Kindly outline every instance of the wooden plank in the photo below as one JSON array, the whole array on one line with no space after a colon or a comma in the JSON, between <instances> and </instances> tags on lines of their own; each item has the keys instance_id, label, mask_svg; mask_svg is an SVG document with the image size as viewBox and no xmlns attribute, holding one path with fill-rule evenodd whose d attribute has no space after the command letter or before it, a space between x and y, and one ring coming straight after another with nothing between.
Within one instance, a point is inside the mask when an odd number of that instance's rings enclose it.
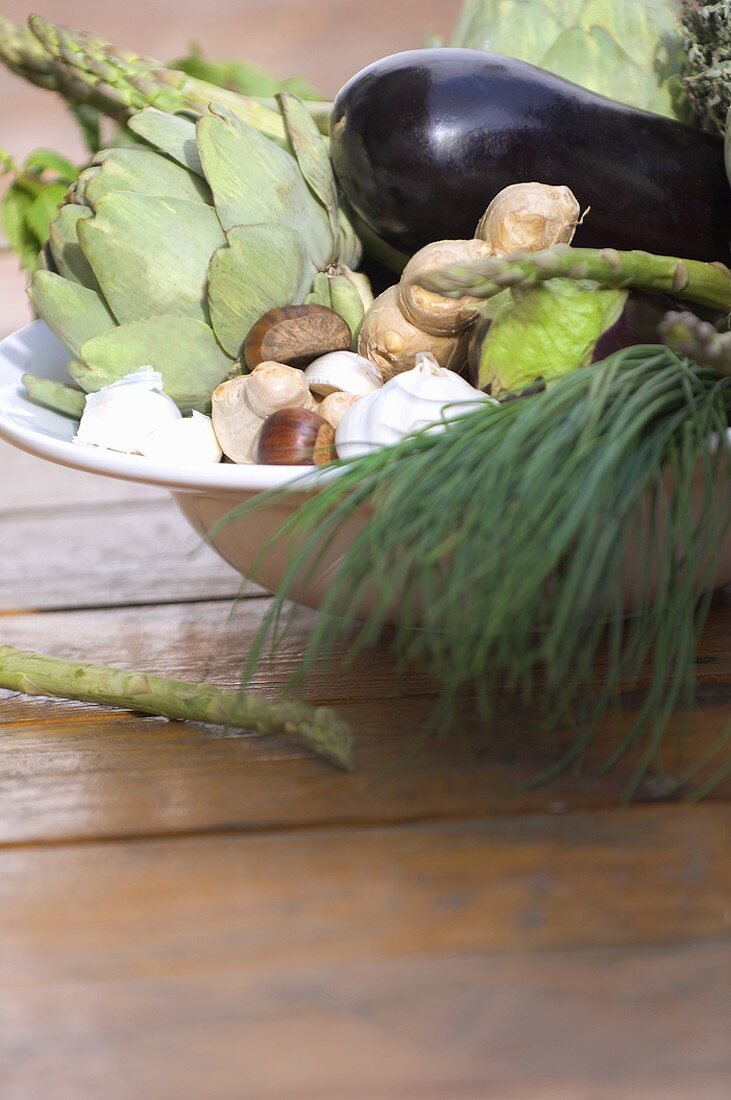
<instances>
[{"instance_id":1,"label":"wooden plank","mask_svg":"<svg viewBox=\"0 0 731 1100\"><path fill-rule=\"evenodd\" d=\"M141 1100L375 1100L664 1100L727 1100L731 1058L729 1050L728 944L713 942L671 947L403 959L307 968L244 971L228 965L207 973L96 982L86 976L74 982L17 987L0 992L0 1066L5 1100Z\"/></svg>"},{"instance_id":2,"label":"wooden plank","mask_svg":"<svg viewBox=\"0 0 731 1100\"><path fill-rule=\"evenodd\" d=\"M572 772L535 791L523 787L556 760L556 746L548 745L516 714L507 713L486 731L466 705L462 725L473 744L468 756L457 737L430 742L409 758L433 707L435 685L415 671L403 695L386 648L343 670L335 657L318 660L302 693L314 703L333 705L352 724L358 749L358 771L350 777L337 772L285 737L261 739L249 734L152 719L75 704L4 695L0 708L0 842L171 834L228 827L246 829L351 822L369 823L536 810L552 812L619 806L636 758L631 757L607 774L600 774L600 765L619 742L620 718L609 719L586 756L582 773ZM268 603L254 598L239 606L232 619L228 603L135 608L3 618L0 635L5 642L77 659L86 659L237 686L246 651ZM689 719L677 754L674 737L687 719L679 715L669 734L666 773L676 774L711 748L728 724L731 689L728 678L709 678L701 683L701 706ZM298 666L313 615L303 611L274 662L261 667L253 682L254 690L274 696ZM642 802L663 799L663 779L651 773L637 793ZM731 797L729 776L709 796L718 800ZM712 765L715 772L730 757L728 751Z\"/></svg>"},{"instance_id":3,"label":"wooden plank","mask_svg":"<svg viewBox=\"0 0 731 1100\"><path fill-rule=\"evenodd\" d=\"M0 574L0 609L6 611L70 607L113 606L135 603L154 603L175 600L233 597L240 590L241 578L214 551L204 546L168 498L153 498L129 504L119 503L85 505L79 504L53 511L37 510L4 513L2 531L3 570Z\"/></svg>"},{"instance_id":4,"label":"wooden plank","mask_svg":"<svg viewBox=\"0 0 731 1100\"><path fill-rule=\"evenodd\" d=\"M667 945L727 937L731 855L727 841L731 807L709 805L698 808L660 807L568 816L538 815L390 828L342 828L136 841L7 848L0 852L0 986L190 977L197 974L300 969L386 959Z\"/></svg>"},{"instance_id":5,"label":"wooden plank","mask_svg":"<svg viewBox=\"0 0 731 1100\"><path fill-rule=\"evenodd\" d=\"M167 493L163 490L117 479L97 476L64 467L28 454L0 439L0 470L3 476L0 491L0 524L10 518L8 514L23 511L42 511L47 515L49 511L62 510L79 505L130 503L141 501L168 500Z\"/></svg>"}]
</instances>

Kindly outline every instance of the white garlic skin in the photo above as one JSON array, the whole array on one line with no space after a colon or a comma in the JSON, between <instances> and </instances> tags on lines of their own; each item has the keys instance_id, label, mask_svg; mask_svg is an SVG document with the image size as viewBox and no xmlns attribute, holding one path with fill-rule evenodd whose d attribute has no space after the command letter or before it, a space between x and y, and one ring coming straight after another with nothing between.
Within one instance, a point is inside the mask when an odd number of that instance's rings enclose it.
<instances>
[{"instance_id":1,"label":"white garlic skin","mask_svg":"<svg viewBox=\"0 0 731 1100\"><path fill-rule=\"evenodd\" d=\"M433 355L421 352L416 358L417 365L411 370L395 375L378 391L365 397L345 412L336 431L336 447L339 458L346 459L357 457L396 443L407 434L430 425L436 430L441 430L444 420L460 415L482 403L497 404L494 399L476 389L455 373L439 366Z\"/></svg>"},{"instance_id":2,"label":"white garlic skin","mask_svg":"<svg viewBox=\"0 0 731 1100\"><path fill-rule=\"evenodd\" d=\"M304 374L311 390L316 395L325 396L340 391L360 396L373 392L382 386L381 372L369 359L350 351L335 351L322 356L315 360L305 369Z\"/></svg>"},{"instance_id":3,"label":"white garlic skin","mask_svg":"<svg viewBox=\"0 0 731 1100\"><path fill-rule=\"evenodd\" d=\"M171 422L181 419L181 413L176 404L163 391L162 375L151 367L144 366L96 392L88 394L74 442L126 453L141 454L148 436L154 431Z\"/></svg>"},{"instance_id":4,"label":"white garlic skin","mask_svg":"<svg viewBox=\"0 0 731 1100\"><path fill-rule=\"evenodd\" d=\"M151 433L145 441L142 453L147 457L160 462L178 465L206 465L220 463L223 456L213 426L211 418L194 410L191 416L168 422Z\"/></svg>"}]
</instances>

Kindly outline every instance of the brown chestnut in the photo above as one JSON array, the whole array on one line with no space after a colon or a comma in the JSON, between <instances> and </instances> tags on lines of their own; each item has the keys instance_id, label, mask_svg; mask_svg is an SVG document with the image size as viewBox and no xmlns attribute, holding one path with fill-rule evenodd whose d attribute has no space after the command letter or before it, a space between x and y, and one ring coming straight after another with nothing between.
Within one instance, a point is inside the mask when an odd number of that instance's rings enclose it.
<instances>
[{"instance_id":1,"label":"brown chestnut","mask_svg":"<svg viewBox=\"0 0 731 1100\"><path fill-rule=\"evenodd\" d=\"M261 464L284 465L325 465L336 458L334 443L335 431L330 424L313 411L301 408L284 408L272 414L264 421L258 435L255 446L256 462Z\"/></svg>"},{"instance_id":2,"label":"brown chestnut","mask_svg":"<svg viewBox=\"0 0 731 1100\"><path fill-rule=\"evenodd\" d=\"M252 370L260 363L269 360L295 367L305 368L311 361L329 352L350 349L352 337L349 326L339 314L325 306L311 304L290 306L269 310L251 328L244 345L244 356L247 366Z\"/></svg>"}]
</instances>

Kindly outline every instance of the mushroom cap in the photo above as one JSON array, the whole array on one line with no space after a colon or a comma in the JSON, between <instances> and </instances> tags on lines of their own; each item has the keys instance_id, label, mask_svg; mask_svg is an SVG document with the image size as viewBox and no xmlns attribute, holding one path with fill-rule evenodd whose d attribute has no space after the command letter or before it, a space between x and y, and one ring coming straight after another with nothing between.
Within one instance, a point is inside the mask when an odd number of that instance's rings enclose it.
<instances>
[{"instance_id":1,"label":"mushroom cap","mask_svg":"<svg viewBox=\"0 0 731 1100\"><path fill-rule=\"evenodd\" d=\"M461 335L440 336L427 333L413 325L404 315L399 304L399 286L391 286L378 297L365 315L358 342L358 353L368 359L378 367L384 382L402 371L412 369L418 352L431 352L441 366L456 370L461 367L466 357L466 342Z\"/></svg>"},{"instance_id":2,"label":"mushroom cap","mask_svg":"<svg viewBox=\"0 0 731 1100\"><path fill-rule=\"evenodd\" d=\"M458 334L468 328L476 318L479 300L469 295L458 298L449 298L427 290L419 285L420 278L441 268L486 258L493 254L491 247L483 240L472 239L468 240L447 240L432 242L414 254L403 271L399 286L399 302L403 313L412 324L431 335L446 336Z\"/></svg>"}]
</instances>

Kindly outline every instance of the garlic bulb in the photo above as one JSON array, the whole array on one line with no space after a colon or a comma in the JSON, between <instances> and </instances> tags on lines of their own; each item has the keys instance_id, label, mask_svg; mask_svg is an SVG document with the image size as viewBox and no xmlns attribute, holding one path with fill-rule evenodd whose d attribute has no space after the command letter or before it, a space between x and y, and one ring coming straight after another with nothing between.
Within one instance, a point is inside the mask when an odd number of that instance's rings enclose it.
<instances>
[{"instance_id":1,"label":"garlic bulb","mask_svg":"<svg viewBox=\"0 0 731 1100\"><path fill-rule=\"evenodd\" d=\"M150 434L144 442L142 453L147 457L162 462L183 465L203 465L221 462L222 452L215 434L211 418L193 410L191 416L167 422Z\"/></svg>"},{"instance_id":2,"label":"garlic bulb","mask_svg":"<svg viewBox=\"0 0 731 1100\"><path fill-rule=\"evenodd\" d=\"M360 396L374 391L382 385L381 373L377 367L367 359L355 353L347 351L331 352L316 359L305 369L304 374L312 393L325 396L334 392L341 391Z\"/></svg>"},{"instance_id":3,"label":"garlic bulb","mask_svg":"<svg viewBox=\"0 0 731 1100\"><path fill-rule=\"evenodd\" d=\"M379 390L361 399L344 413L336 432L336 447L339 458L355 458L384 446L393 445L408 433L430 425L439 431L444 419L460 415L481 403L497 404L494 399L476 389L455 373L440 367L433 355L421 352L416 358L416 367L396 375Z\"/></svg>"},{"instance_id":4,"label":"garlic bulb","mask_svg":"<svg viewBox=\"0 0 731 1100\"><path fill-rule=\"evenodd\" d=\"M149 366L144 366L96 392L87 395L84 410L74 442L126 453L142 453L147 437L155 430L170 422L181 419L181 414L176 404L163 392L162 375Z\"/></svg>"}]
</instances>

